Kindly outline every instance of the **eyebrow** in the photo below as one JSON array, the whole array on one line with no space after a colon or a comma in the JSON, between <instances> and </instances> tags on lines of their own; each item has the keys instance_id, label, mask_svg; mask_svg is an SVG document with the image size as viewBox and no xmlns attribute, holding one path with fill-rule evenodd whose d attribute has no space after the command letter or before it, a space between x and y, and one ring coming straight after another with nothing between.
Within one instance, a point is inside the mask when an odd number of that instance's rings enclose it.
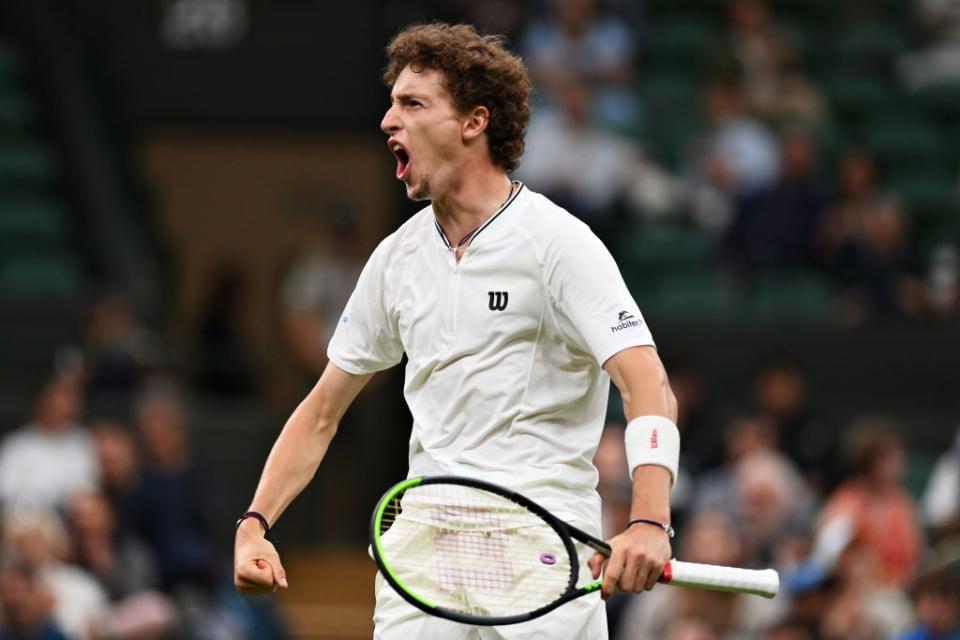
<instances>
[{"instance_id":1,"label":"eyebrow","mask_svg":"<svg viewBox=\"0 0 960 640\"><path fill-rule=\"evenodd\" d=\"M392 96L391 98L393 102L397 102L403 104L407 104L414 100L424 101L426 97L419 94L409 93L399 93Z\"/></svg>"}]
</instances>

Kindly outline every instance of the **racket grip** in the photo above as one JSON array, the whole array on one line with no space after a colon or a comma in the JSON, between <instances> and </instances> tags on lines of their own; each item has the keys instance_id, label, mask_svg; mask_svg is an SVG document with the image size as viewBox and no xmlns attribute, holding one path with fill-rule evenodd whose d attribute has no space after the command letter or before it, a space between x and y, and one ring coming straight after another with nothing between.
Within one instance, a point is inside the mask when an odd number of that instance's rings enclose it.
<instances>
[{"instance_id":1,"label":"racket grip","mask_svg":"<svg viewBox=\"0 0 960 640\"><path fill-rule=\"evenodd\" d=\"M767 598L773 598L779 590L779 575L774 569L756 570L677 561L673 560L667 564L659 582L666 584L757 595Z\"/></svg>"}]
</instances>

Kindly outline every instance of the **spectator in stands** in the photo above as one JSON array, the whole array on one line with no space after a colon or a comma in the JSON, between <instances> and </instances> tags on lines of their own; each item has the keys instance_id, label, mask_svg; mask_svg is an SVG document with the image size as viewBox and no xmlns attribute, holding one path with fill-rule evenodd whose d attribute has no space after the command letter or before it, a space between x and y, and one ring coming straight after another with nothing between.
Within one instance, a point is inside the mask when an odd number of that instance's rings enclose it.
<instances>
[{"instance_id":1,"label":"spectator in stands","mask_svg":"<svg viewBox=\"0 0 960 640\"><path fill-rule=\"evenodd\" d=\"M698 180L713 186L734 199L754 194L773 184L780 173L780 156L776 139L763 123L749 115L744 108L743 97L736 83L728 78L717 78L708 85L705 95L704 104L709 126L705 136L700 142L693 163L692 173Z\"/></svg>"},{"instance_id":2,"label":"spectator in stands","mask_svg":"<svg viewBox=\"0 0 960 640\"><path fill-rule=\"evenodd\" d=\"M118 600L137 592L155 588L160 584L155 563L147 546L129 534L121 534L117 532L115 516L108 500L104 494L97 492L76 493L69 501L67 512L72 544L70 556L72 562L90 572L96 578L112 600Z\"/></svg>"},{"instance_id":3,"label":"spectator in stands","mask_svg":"<svg viewBox=\"0 0 960 640\"><path fill-rule=\"evenodd\" d=\"M795 125L814 128L823 122L828 111L826 101L817 85L806 76L794 46L789 37L776 23L765 0L737 0L728 4L728 36L729 48L741 78L741 85L747 110L778 126Z\"/></svg>"},{"instance_id":4,"label":"spectator in stands","mask_svg":"<svg viewBox=\"0 0 960 640\"><path fill-rule=\"evenodd\" d=\"M799 60L791 57L778 65L773 91L759 95L749 96L747 104L749 110L775 126L783 128L793 126L798 126L814 132L825 123L829 115L829 105L819 86L808 76Z\"/></svg>"},{"instance_id":5,"label":"spectator in stands","mask_svg":"<svg viewBox=\"0 0 960 640\"><path fill-rule=\"evenodd\" d=\"M742 537L745 558L750 562L766 564L792 561L797 552L798 539L805 533L812 516L813 498L795 467L775 449L775 435L769 422L762 417L748 416L735 419L727 430L727 461L724 466L704 474L698 478L692 510L694 516L702 511L721 511L735 517Z\"/></svg>"},{"instance_id":6,"label":"spectator in stands","mask_svg":"<svg viewBox=\"0 0 960 640\"><path fill-rule=\"evenodd\" d=\"M589 102L586 110L601 123L634 130L642 117L641 107L632 86L635 74L633 66L637 48L633 32L628 24L613 12L601 10L598 0L549 0L547 17L532 22L524 39L521 48L540 96L548 104L560 109L567 98L566 93L571 85L585 87Z\"/></svg>"},{"instance_id":7,"label":"spectator in stands","mask_svg":"<svg viewBox=\"0 0 960 640\"><path fill-rule=\"evenodd\" d=\"M917 263L909 241L907 224L896 201L880 193L875 182L875 170L872 156L863 148L850 148L844 154L840 169L840 194L823 217L818 234L821 259L827 270L836 277L843 290L840 301L844 320L850 324L857 324L873 317L916 316L922 305L922 287L917 277Z\"/></svg>"},{"instance_id":8,"label":"spectator in stands","mask_svg":"<svg viewBox=\"0 0 960 640\"><path fill-rule=\"evenodd\" d=\"M142 322L128 300L119 294L110 293L95 299L89 310L81 346L86 374L86 394L93 404L122 401L140 385L144 378L160 365L161 356L157 337Z\"/></svg>"},{"instance_id":9,"label":"spectator in stands","mask_svg":"<svg viewBox=\"0 0 960 640\"><path fill-rule=\"evenodd\" d=\"M816 145L808 132L800 128L790 128L781 139L781 160L782 172L775 182L744 195L736 209L735 216L724 241L723 252L725 260L751 273L759 271L812 266L814 259L814 246L816 229L827 203L826 191L816 176Z\"/></svg>"},{"instance_id":10,"label":"spectator in stands","mask_svg":"<svg viewBox=\"0 0 960 640\"><path fill-rule=\"evenodd\" d=\"M787 39L777 27L764 0L735 0L728 4L729 45L743 79L742 86L745 98L748 103L762 103L771 99L776 92L779 67L792 55Z\"/></svg>"},{"instance_id":11,"label":"spectator in stands","mask_svg":"<svg viewBox=\"0 0 960 640\"><path fill-rule=\"evenodd\" d=\"M32 420L4 438L0 447L0 501L6 507L31 506L45 508L61 506L69 494L79 489L94 489L98 481L98 471L89 435L79 423L83 401L80 377L71 373L54 375L44 386L36 401Z\"/></svg>"},{"instance_id":12,"label":"spectator in stands","mask_svg":"<svg viewBox=\"0 0 960 640\"><path fill-rule=\"evenodd\" d=\"M142 513L146 514L141 523L143 538L153 549L158 559L163 587L170 590L184 584L212 587L218 583L220 567L217 556L210 542L208 483L189 447L185 409L177 392L168 386L156 385L147 387L138 400L136 410L137 429L143 449L144 467L140 489Z\"/></svg>"},{"instance_id":13,"label":"spectator in stands","mask_svg":"<svg viewBox=\"0 0 960 640\"><path fill-rule=\"evenodd\" d=\"M137 447L131 429L119 422L105 420L92 423L90 429L101 474L101 489L109 500L116 519L118 532L122 535L139 535L148 529L150 516L146 511L147 501L143 493L142 470Z\"/></svg>"},{"instance_id":14,"label":"spectator in stands","mask_svg":"<svg viewBox=\"0 0 960 640\"><path fill-rule=\"evenodd\" d=\"M618 230L617 207L636 183L644 179L648 167L638 147L598 125L591 117L587 86L576 80L572 80L563 87L556 87L558 106L544 109L534 113L526 139L526 150L517 176L580 217L608 246Z\"/></svg>"},{"instance_id":15,"label":"spectator in stands","mask_svg":"<svg viewBox=\"0 0 960 640\"><path fill-rule=\"evenodd\" d=\"M925 522L931 531L934 542L960 540L960 429L958 429L951 447L939 457L927 483L922 500L922 509Z\"/></svg>"},{"instance_id":16,"label":"spectator in stands","mask_svg":"<svg viewBox=\"0 0 960 640\"><path fill-rule=\"evenodd\" d=\"M762 363L753 376L752 389L754 405L757 412L770 421L774 429L778 446L798 468L813 491L819 492L833 488L839 479L839 460L836 452L839 444L836 430L815 413L810 403L807 374L799 360L788 354L779 354L770 357Z\"/></svg>"},{"instance_id":17,"label":"spectator in stands","mask_svg":"<svg viewBox=\"0 0 960 640\"><path fill-rule=\"evenodd\" d=\"M791 617L777 623L766 629L761 640L814 640L816 637L814 629L796 618Z\"/></svg>"},{"instance_id":18,"label":"spectator in stands","mask_svg":"<svg viewBox=\"0 0 960 640\"><path fill-rule=\"evenodd\" d=\"M960 83L960 0L915 0L913 4L917 12L917 19L924 38L924 46L918 50L903 56L899 62L899 69L906 84L913 89L919 89L929 86L945 84Z\"/></svg>"},{"instance_id":19,"label":"spectator in stands","mask_svg":"<svg viewBox=\"0 0 960 640\"><path fill-rule=\"evenodd\" d=\"M902 486L905 460L903 446L892 425L880 419L867 419L855 425L851 443L852 475L830 495L819 517L819 530L840 522L849 527L852 532L852 543L863 555L863 563L873 584L883 588L895 589L904 587L914 578L925 544L912 499Z\"/></svg>"},{"instance_id":20,"label":"spectator in stands","mask_svg":"<svg viewBox=\"0 0 960 640\"><path fill-rule=\"evenodd\" d=\"M71 558L74 563L90 572L98 581L109 597L111 605L104 617L97 622L98 636L114 639L145 640L151 638L163 639L169 636L177 624L178 616L173 601L156 591L159 585L159 578L153 557L146 545L131 535L118 532L110 503L103 493L77 493L70 501L68 513L72 536Z\"/></svg>"},{"instance_id":21,"label":"spectator in stands","mask_svg":"<svg viewBox=\"0 0 960 640\"><path fill-rule=\"evenodd\" d=\"M940 319L948 319L956 317L960 309L960 248L954 244L945 242L936 247L929 252L926 279L926 296L928 311L933 318Z\"/></svg>"},{"instance_id":22,"label":"spectator in stands","mask_svg":"<svg viewBox=\"0 0 960 640\"><path fill-rule=\"evenodd\" d=\"M718 640L721 636L713 629L711 625L704 621L693 617L688 617L684 618L678 618L668 622L666 629L663 636L664 640Z\"/></svg>"},{"instance_id":23,"label":"spectator in stands","mask_svg":"<svg viewBox=\"0 0 960 640\"><path fill-rule=\"evenodd\" d=\"M278 296L280 322L285 341L297 364L305 373L304 383L313 386L327 364L326 347L335 330L367 256L367 236L352 210L336 212L326 217L324 222L329 228L329 234L322 243L294 258L282 278Z\"/></svg>"},{"instance_id":24,"label":"spectator in stands","mask_svg":"<svg viewBox=\"0 0 960 640\"><path fill-rule=\"evenodd\" d=\"M41 578L29 563L10 554L0 555L0 640L67 640L65 636L52 618L53 597Z\"/></svg>"},{"instance_id":25,"label":"spectator in stands","mask_svg":"<svg viewBox=\"0 0 960 640\"><path fill-rule=\"evenodd\" d=\"M19 510L10 514L3 523L3 548L22 558L50 589L53 604L52 615L58 626L68 638L85 638L99 621L107 614L109 605L107 595L92 575L80 568L65 562L68 551L67 537L62 522L53 511Z\"/></svg>"},{"instance_id":26,"label":"spectator in stands","mask_svg":"<svg viewBox=\"0 0 960 640\"><path fill-rule=\"evenodd\" d=\"M913 595L917 624L915 628L898 638L898 640L960 640L960 565L934 571L920 577L917 581Z\"/></svg>"},{"instance_id":27,"label":"spectator in stands","mask_svg":"<svg viewBox=\"0 0 960 640\"><path fill-rule=\"evenodd\" d=\"M707 128L690 147L685 169L679 179L680 211L702 228L717 236L722 236L731 223L738 200L764 189L773 183L779 174L779 153L776 139L764 123L748 114L738 83L725 75L719 75L704 88L702 107L707 119Z\"/></svg>"}]
</instances>

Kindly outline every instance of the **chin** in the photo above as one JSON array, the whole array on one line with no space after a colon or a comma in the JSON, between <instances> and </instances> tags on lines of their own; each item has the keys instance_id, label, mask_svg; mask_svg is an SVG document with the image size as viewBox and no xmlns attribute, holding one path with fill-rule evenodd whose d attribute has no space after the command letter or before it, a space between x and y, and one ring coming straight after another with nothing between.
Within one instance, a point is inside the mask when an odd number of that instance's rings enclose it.
<instances>
[{"instance_id":1,"label":"chin","mask_svg":"<svg viewBox=\"0 0 960 640\"><path fill-rule=\"evenodd\" d=\"M422 182L413 184L409 183L406 184L406 190L408 199L415 201L424 201L430 199L430 187L429 182L423 180Z\"/></svg>"}]
</instances>

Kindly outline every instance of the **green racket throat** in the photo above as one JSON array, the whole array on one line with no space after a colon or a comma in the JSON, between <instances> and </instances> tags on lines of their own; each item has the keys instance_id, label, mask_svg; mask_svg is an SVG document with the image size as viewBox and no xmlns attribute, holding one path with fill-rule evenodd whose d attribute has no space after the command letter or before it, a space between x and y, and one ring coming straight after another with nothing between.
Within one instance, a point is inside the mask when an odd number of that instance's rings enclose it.
<instances>
[{"instance_id":1,"label":"green racket throat","mask_svg":"<svg viewBox=\"0 0 960 640\"><path fill-rule=\"evenodd\" d=\"M380 533L385 511L395 498L410 488L420 485L422 481L422 477L414 477L403 481L394 486L388 493L383 496L377 506L371 526L374 554L378 565L385 575L390 576L389 581L397 587L400 591L416 599L422 605L431 609L435 609L436 605L428 600L419 596L408 588L392 569L383 552L382 541Z\"/></svg>"}]
</instances>

